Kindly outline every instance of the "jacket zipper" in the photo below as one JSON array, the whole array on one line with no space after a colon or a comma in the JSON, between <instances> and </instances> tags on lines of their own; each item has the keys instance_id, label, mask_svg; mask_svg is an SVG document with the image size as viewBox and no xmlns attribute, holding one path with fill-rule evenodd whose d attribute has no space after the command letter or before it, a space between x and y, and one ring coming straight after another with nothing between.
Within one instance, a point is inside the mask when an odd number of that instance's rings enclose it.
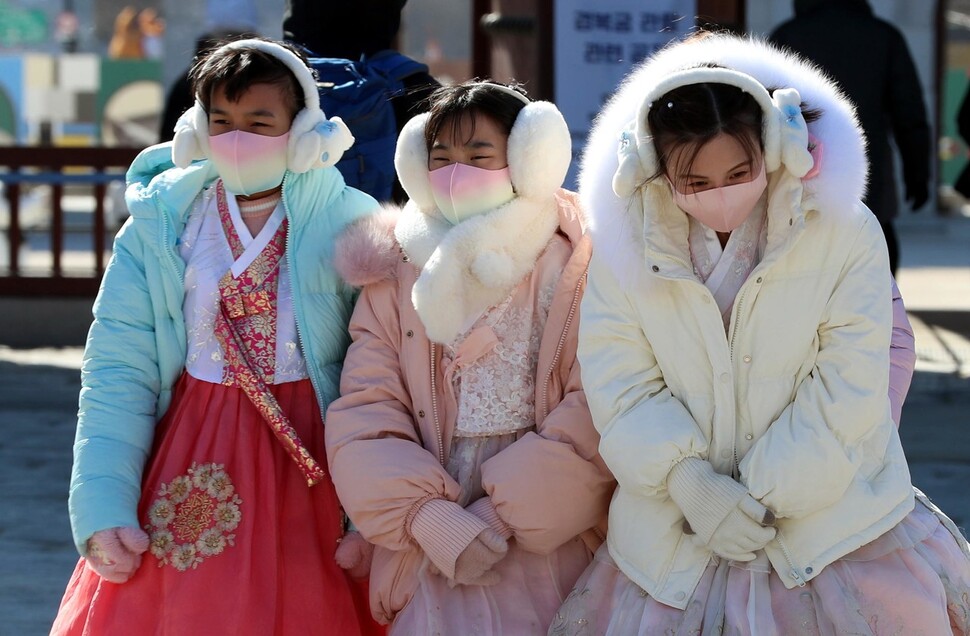
<instances>
[{"instance_id":1,"label":"jacket zipper","mask_svg":"<svg viewBox=\"0 0 970 636\"><path fill-rule=\"evenodd\" d=\"M734 346L739 324L741 320L741 315L745 293L743 292L737 297L736 314L736 319L733 326L729 348L729 358L731 362L732 374L734 371ZM733 478L740 480L740 472L737 446L738 426L735 418L735 432L732 436L733 470ZM737 398L735 394L734 398L735 404L735 411L737 411ZM734 387L732 383L731 391L734 392Z\"/></svg>"},{"instance_id":2,"label":"jacket zipper","mask_svg":"<svg viewBox=\"0 0 970 636\"><path fill-rule=\"evenodd\" d=\"M776 530L776 536L775 538L790 568L789 574L796 582L799 587L806 587L806 582L802 577L792 558L789 550L783 538L780 530Z\"/></svg>"},{"instance_id":3,"label":"jacket zipper","mask_svg":"<svg viewBox=\"0 0 970 636\"><path fill-rule=\"evenodd\" d=\"M179 269L176 259L175 248L171 244L169 233L170 227L168 217L168 211L166 207L166 213L161 214L163 240L164 242L164 250L169 264L179 280L180 286L184 288L184 275Z\"/></svg>"},{"instance_id":4,"label":"jacket zipper","mask_svg":"<svg viewBox=\"0 0 970 636\"><path fill-rule=\"evenodd\" d=\"M437 439L438 460L442 466L445 466L443 437L439 420L437 396L436 361L436 344L431 341L430 346L431 391L432 413Z\"/></svg>"},{"instance_id":5,"label":"jacket zipper","mask_svg":"<svg viewBox=\"0 0 970 636\"><path fill-rule=\"evenodd\" d=\"M292 223L288 223L286 238L285 256L289 271L294 309L294 319L301 353L305 362L306 367L317 398L318 406L321 411L321 416L324 420L324 404L319 381L315 374L316 368L315 363L308 355L300 319L302 314L301 294L296 269L293 262L292 235ZM291 218L290 212L285 195L289 172L287 171L283 177L281 193L281 202L284 209L285 217L289 222Z\"/></svg>"},{"instance_id":6,"label":"jacket zipper","mask_svg":"<svg viewBox=\"0 0 970 636\"><path fill-rule=\"evenodd\" d=\"M580 289L588 273L588 266L578 281L575 289L571 306L569 311L552 361L544 382L542 392L542 415L543 419L549 414L548 399L548 389L552 376L560 357L568 333L579 302Z\"/></svg>"}]
</instances>

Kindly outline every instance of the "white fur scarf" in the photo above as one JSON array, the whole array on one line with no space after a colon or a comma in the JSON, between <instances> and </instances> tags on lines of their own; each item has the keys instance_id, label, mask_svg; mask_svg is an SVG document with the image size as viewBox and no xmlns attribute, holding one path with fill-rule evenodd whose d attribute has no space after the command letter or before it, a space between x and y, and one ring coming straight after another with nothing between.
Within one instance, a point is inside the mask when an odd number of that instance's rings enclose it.
<instances>
[{"instance_id":1,"label":"white fur scarf","mask_svg":"<svg viewBox=\"0 0 970 636\"><path fill-rule=\"evenodd\" d=\"M557 199L551 197L538 201L517 196L507 204L453 226L433 216L420 212L414 203L407 203L395 228L395 236L410 260L422 270L412 290L412 301L430 339L435 342L449 344L455 341L470 320L505 299L531 270L559 225Z\"/></svg>"}]
</instances>

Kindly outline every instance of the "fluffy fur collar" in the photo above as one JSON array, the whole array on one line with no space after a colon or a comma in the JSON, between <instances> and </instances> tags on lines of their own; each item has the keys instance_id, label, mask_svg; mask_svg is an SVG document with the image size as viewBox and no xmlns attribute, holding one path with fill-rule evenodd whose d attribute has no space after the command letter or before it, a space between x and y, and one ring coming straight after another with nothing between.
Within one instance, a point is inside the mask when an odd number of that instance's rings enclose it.
<instances>
[{"instance_id":1,"label":"fluffy fur collar","mask_svg":"<svg viewBox=\"0 0 970 636\"><path fill-rule=\"evenodd\" d=\"M532 271L539 256L558 227L558 214L555 200L535 201L518 197L499 208L467 220L453 227L418 211L416 206L406 205L394 232L399 243L412 262L422 270L412 290L412 301L430 339L440 343L452 343L460 333L467 322L504 299L520 281Z\"/></svg>"},{"instance_id":2,"label":"fluffy fur collar","mask_svg":"<svg viewBox=\"0 0 970 636\"><path fill-rule=\"evenodd\" d=\"M409 203L403 209L388 207L380 214L362 219L348 228L338 241L335 251L335 267L344 280L355 286L363 286L392 278L403 255L421 271L411 293L413 303L430 339L440 343L452 343L470 319L503 300L533 269L538 258L560 225L559 201L554 197L539 201L517 197L507 204L454 226L418 210L415 204ZM573 220L574 233L581 235L580 220Z\"/></svg>"},{"instance_id":3,"label":"fluffy fur collar","mask_svg":"<svg viewBox=\"0 0 970 636\"><path fill-rule=\"evenodd\" d=\"M646 61L630 73L595 122L582 158L579 185L581 201L590 219L590 229L597 258L604 258L621 280L629 280L630 274L644 269L650 219L644 220L644 207L669 211L669 193L663 196L661 188L640 188L652 191L647 196L666 200L644 201L638 194L621 198L613 190L613 179L619 166L618 151L621 134L629 132L644 98L652 88L672 73L712 62L750 75L770 89L795 87L807 106L823 110L822 117L808 126L808 132L822 143L823 155L817 172L799 184L791 184L793 177L782 178L794 204L788 204L790 216L796 218L813 209L831 213L858 204L864 194L868 167L864 138L852 105L831 81L816 68L794 55L783 52L762 41L715 34L702 40L673 44ZM679 229L675 228L677 236L668 232L657 241L680 244Z\"/></svg>"}]
</instances>

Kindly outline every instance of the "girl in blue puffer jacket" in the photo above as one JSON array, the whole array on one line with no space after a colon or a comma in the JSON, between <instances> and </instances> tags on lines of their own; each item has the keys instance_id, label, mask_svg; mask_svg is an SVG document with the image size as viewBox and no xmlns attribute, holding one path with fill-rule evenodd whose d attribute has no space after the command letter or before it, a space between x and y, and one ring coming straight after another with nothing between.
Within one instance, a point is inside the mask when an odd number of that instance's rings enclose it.
<instances>
[{"instance_id":1,"label":"girl in blue puffer jacket","mask_svg":"<svg viewBox=\"0 0 970 636\"><path fill-rule=\"evenodd\" d=\"M375 209L373 199L346 186L333 165L354 140L343 123L323 116L312 73L301 57L288 47L265 40L240 40L221 47L197 64L191 75L198 101L179 121L173 143L146 149L129 169L127 199L131 217L120 232L96 302L82 369L82 388L69 504L74 538L82 557L68 586L51 633L304 634L325 626L333 634L375 633L362 590L336 563L333 555L342 534L342 514L325 463L322 412L336 396L354 294L329 266L333 238L347 223Z\"/></svg>"}]
</instances>

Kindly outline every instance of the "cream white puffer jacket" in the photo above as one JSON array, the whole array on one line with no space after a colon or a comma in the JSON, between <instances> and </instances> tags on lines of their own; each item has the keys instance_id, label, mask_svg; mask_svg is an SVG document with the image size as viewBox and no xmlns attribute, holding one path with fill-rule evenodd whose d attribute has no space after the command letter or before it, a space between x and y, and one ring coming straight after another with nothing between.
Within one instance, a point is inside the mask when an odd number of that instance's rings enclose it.
<instances>
[{"instance_id":1,"label":"cream white puffer jacket","mask_svg":"<svg viewBox=\"0 0 970 636\"><path fill-rule=\"evenodd\" d=\"M600 453L619 482L610 510L608 546L620 570L659 601L683 609L712 554L683 535L681 511L668 495L666 480L670 467L688 456L709 460L718 472L734 475L779 517L777 538L765 548L771 563L788 588L810 580L827 565L892 528L914 507L909 473L887 400L892 319L891 283L885 244L877 221L861 202L866 172L864 141L850 105L818 71L761 43L719 35L700 42L671 46L635 70L596 123L583 159L579 190L591 220L594 249L587 290L582 304L579 353L585 390L601 440ZM807 130L821 141L824 154L819 173L803 179L810 164L785 143L805 138L804 121L781 118L781 139L765 139L776 163L769 159L768 240L765 257L738 292L727 339L718 309L708 289L693 276L687 245L687 218L672 201L666 185L647 184L630 193L622 181L644 168L616 149L622 132L627 131L624 148L630 145L630 123L652 89L675 71L711 62L749 75L770 88L795 88L808 105L825 111ZM641 134L634 145L652 142Z\"/></svg>"}]
</instances>

